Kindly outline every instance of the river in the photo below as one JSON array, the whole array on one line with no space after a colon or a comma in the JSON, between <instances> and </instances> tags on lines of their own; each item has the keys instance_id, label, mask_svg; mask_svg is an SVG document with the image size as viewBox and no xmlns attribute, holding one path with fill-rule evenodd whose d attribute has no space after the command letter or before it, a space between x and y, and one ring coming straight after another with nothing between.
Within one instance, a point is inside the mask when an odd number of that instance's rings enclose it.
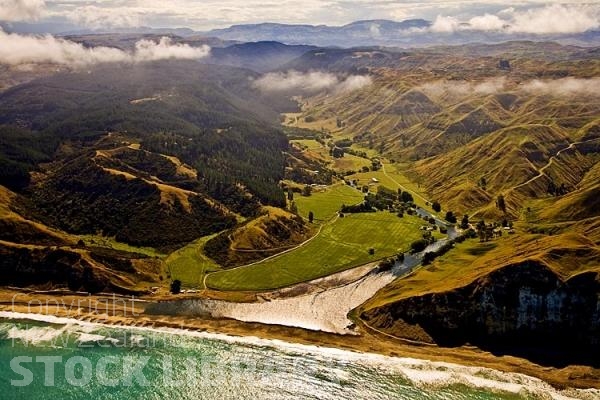
<instances>
[{"instance_id":1,"label":"river","mask_svg":"<svg viewBox=\"0 0 600 400\"><path fill-rule=\"evenodd\" d=\"M437 250L449 240L456 237L457 233L454 227L448 227L448 239L439 240L430 245L422 252L416 255L406 254L404 261L395 265L390 271L378 272L375 264L363 266L297 285L306 294L277 297L278 292L264 295L271 300L252 303L243 303L197 298L159 303L149 306L146 311L153 314L186 315L219 318L231 318L242 321L281 325L341 334L356 334L352 327L352 323L347 316L349 312L362 304L395 279L409 273L420 265L420 260L425 252ZM428 217L434 216L423 209L418 209L419 216ZM294 288L287 288L285 292L294 292ZM444 221L438 220L438 225L446 225Z\"/></svg>"}]
</instances>

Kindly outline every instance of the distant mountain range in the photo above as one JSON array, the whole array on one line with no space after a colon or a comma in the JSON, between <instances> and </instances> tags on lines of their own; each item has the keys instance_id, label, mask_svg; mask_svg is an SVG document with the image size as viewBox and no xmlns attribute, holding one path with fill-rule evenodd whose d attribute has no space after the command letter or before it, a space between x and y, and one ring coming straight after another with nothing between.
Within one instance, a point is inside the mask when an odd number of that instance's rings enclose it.
<instances>
[{"instance_id":1,"label":"distant mountain range","mask_svg":"<svg viewBox=\"0 0 600 400\"><path fill-rule=\"evenodd\" d=\"M353 22L343 26L267 23L234 25L230 27L202 32L183 27L179 28L161 28L141 27L101 30L93 30L72 25L16 23L12 24L0 23L0 27L5 31L21 33L49 33L59 35L83 35L104 33L174 35L186 38L193 37L216 38L229 42L277 41L285 44L336 47L376 46L419 47L435 45L454 45L468 43L497 43L516 40L555 41L562 44L579 45L587 46L600 44L600 30L593 30L581 33L565 34L551 34L547 35L493 31L482 31L466 29L448 33L434 32L430 30L432 22L422 19L411 19L403 21L377 20L366 20Z\"/></svg>"},{"instance_id":2,"label":"distant mountain range","mask_svg":"<svg viewBox=\"0 0 600 400\"><path fill-rule=\"evenodd\" d=\"M235 25L228 28L214 30L204 33L208 36L212 36L230 40L252 41L275 40L289 44L308 44L320 46L339 46L350 47L360 45L376 45L396 41L406 40L411 34L428 28L432 23L421 18L399 22L384 20L357 21L343 26L309 25L291 25L272 23L268 23L244 25Z\"/></svg>"},{"instance_id":3,"label":"distant mountain range","mask_svg":"<svg viewBox=\"0 0 600 400\"><path fill-rule=\"evenodd\" d=\"M449 33L432 32L429 28L433 23L422 19L412 19L399 22L387 20L371 20L357 21L343 26L309 25L292 25L271 23L236 25L223 29L217 29L202 33L207 36L215 37L225 40L244 41L242 42L275 40L288 44L300 44L320 46L330 46L351 47L375 45L405 47L417 47L435 45L447 45L479 42L484 43L496 43L514 40L555 41L565 44L583 45L598 44L600 40L600 31L589 31L584 33L543 35L471 30L467 29Z\"/></svg>"}]
</instances>

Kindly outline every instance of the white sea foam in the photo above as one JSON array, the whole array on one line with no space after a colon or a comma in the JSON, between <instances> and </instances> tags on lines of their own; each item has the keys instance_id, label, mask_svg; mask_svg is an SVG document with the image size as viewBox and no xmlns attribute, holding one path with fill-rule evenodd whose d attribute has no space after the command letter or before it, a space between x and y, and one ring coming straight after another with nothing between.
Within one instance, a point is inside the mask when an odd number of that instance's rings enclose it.
<instances>
[{"instance_id":1,"label":"white sea foam","mask_svg":"<svg viewBox=\"0 0 600 400\"><path fill-rule=\"evenodd\" d=\"M107 327L111 329L124 329L141 332L155 332L257 347L267 347L276 349L292 355L309 356L317 360L348 362L379 369L382 374L403 376L417 386L446 386L461 384L480 389L519 394L529 393L537 396L559 400L582 399L600 399L600 390L592 389L570 389L559 391L540 379L517 373L508 373L481 367L470 367L452 363L423 360L411 358L392 357L370 353L363 353L333 348L291 343L275 339L265 339L249 336L240 337L222 334L171 328L119 327L67 318L54 316L0 311L0 318L38 321L54 324L64 324L63 328L34 327L27 330L13 328L9 329L9 337L27 338L28 340L39 341L49 340L65 330L87 331L91 328ZM142 334L133 337L143 338Z\"/></svg>"},{"instance_id":2,"label":"white sea foam","mask_svg":"<svg viewBox=\"0 0 600 400\"><path fill-rule=\"evenodd\" d=\"M82 343L91 343L95 342L98 343L103 342L107 342L118 343L119 341L118 339L112 338L106 336L94 334L79 332L78 333L78 337L77 342Z\"/></svg>"},{"instance_id":3,"label":"white sea foam","mask_svg":"<svg viewBox=\"0 0 600 400\"><path fill-rule=\"evenodd\" d=\"M11 327L7 332L7 337L8 339L21 341L22 343L36 345L45 342L54 342L57 338L65 333L67 327L65 327L58 329L51 327L30 327L26 329L20 329L16 327Z\"/></svg>"}]
</instances>

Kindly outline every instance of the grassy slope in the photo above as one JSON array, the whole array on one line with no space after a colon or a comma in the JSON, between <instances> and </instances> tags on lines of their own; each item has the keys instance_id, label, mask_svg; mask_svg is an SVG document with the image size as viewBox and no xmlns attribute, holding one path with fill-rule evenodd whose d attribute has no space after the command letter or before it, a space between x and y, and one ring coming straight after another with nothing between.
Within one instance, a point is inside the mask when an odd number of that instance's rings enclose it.
<instances>
[{"instance_id":1,"label":"grassy slope","mask_svg":"<svg viewBox=\"0 0 600 400\"><path fill-rule=\"evenodd\" d=\"M329 155L329 148L322 145L314 139L304 139L302 140L292 140L291 142L300 145L307 153L315 155L319 159L327 160L329 162L328 167L337 172L353 171L360 170L363 166L371 167L371 160L350 154L346 154L341 158L334 158Z\"/></svg>"},{"instance_id":2,"label":"grassy slope","mask_svg":"<svg viewBox=\"0 0 600 400\"><path fill-rule=\"evenodd\" d=\"M324 226L320 234L307 244L293 251L251 266L210 274L207 280L207 287L223 290L262 290L278 288L324 276L378 259L396 254L407 250L411 242L421 237L419 226L423 224L419 218L406 216L402 220L392 213L379 212L370 214L352 214ZM371 256L367 253L370 247L375 248L376 254Z\"/></svg>"},{"instance_id":3,"label":"grassy slope","mask_svg":"<svg viewBox=\"0 0 600 400\"><path fill-rule=\"evenodd\" d=\"M178 279L182 282L182 286L186 288L204 288L203 283L205 274L209 272L220 271L221 267L202 253L202 248L206 242L216 235L201 238L170 254L166 260L167 267L170 273L172 280Z\"/></svg>"},{"instance_id":4,"label":"grassy slope","mask_svg":"<svg viewBox=\"0 0 600 400\"><path fill-rule=\"evenodd\" d=\"M567 279L584 271L594 270L600 273L600 265L596 262L600 256L600 249L582 232L551 236L535 234L517 233L517 235L506 235L494 241L481 243L475 238L456 245L455 249L436 259L431 265L420 269L407 277L395 281L383 289L362 307L366 310L406 298L431 293L439 293L466 286L478 278L505 266L529 260L539 260L543 262L563 279Z\"/></svg>"}]
</instances>

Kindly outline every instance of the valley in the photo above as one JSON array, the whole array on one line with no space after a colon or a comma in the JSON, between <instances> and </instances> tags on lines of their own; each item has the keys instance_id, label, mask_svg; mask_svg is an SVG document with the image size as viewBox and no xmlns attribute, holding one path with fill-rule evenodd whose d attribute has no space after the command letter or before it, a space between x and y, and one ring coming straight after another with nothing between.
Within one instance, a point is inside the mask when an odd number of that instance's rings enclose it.
<instances>
[{"instance_id":1,"label":"valley","mask_svg":"<svg viewBox=\"0 0 600 400\"><path fill-rule=\"evenodd\" d=\"M472 365L482 363L504 371L524 371L560 387L600 388L600 323L600 96L594 91L600 72L597 48L542 42L517 41L487 45L471 44L411 49L369 47L335 48L274 43L220 43L203 61L170 59L122 66L103 63L81 70L63 70L12 82L0 91L0 259L3 311L15 293L37 298L136 296L141 313L134 323L205 330L335 346L390 355L413 354ZM79 42L113 44L119 36L72 37ZM116 42L128 50L136 43L131 36ZM130 322L124 315L112 315L111 323ZM179 38L176 43L201 44L202 40ZM85 313L77 317L94 322L101 317Z\"/></svg>"}]
</instances>

